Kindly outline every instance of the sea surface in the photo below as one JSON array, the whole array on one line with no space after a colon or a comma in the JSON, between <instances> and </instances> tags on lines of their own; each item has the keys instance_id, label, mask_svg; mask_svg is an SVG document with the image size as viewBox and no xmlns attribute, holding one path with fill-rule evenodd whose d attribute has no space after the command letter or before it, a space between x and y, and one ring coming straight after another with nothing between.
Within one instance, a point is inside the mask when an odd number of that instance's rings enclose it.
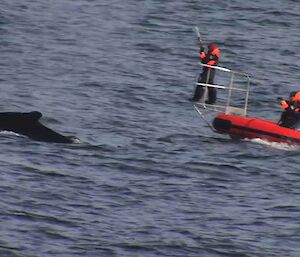
<instances>
[{"instance_id":1,"label":"sea surface","mask_svg":"<svg viewBox=\"0 0 300 257\"><path fill-rule=\"evenodd\" d=\"M98 0L0 0L0 64L1 112L13 111L18 112L40 111L43 115L40 122L63 134L80 138L79 144L65 144L38 142L17 134L5 132L0 133L0 256L7 257L265 257L300 257L300 149L282 144L272 144L256 140L235 142L225 135L213 133L188 100L192 96L196 80L200 71L197 39L193 27L198 26L204 43L216 42L223 53L220 66L249 73L251 80L249 111L251 116L278 120L281 112L277 97L287 97L290 91L300 90L300 35L300 2L295 0L246 1L242 0L213 0L207 1L183 0Z\"/></svg>"}]
</instances>

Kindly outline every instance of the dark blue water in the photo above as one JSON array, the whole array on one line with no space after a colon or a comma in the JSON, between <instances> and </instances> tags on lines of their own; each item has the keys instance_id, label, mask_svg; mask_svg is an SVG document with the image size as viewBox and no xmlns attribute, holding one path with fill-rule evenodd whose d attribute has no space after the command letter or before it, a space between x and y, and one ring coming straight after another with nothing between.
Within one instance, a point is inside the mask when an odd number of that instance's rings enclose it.
<instances>
[{"instance_id":1,"label":"dark blue water","mask_svg":"<svg viewBox=\"0 0 300 257\"><path fill-rule=\"evenodd\" d=\"M187 99L192 95L199 70L197 63L197 43L193 27L198 26L205 42L216 41L222 51L221 66L244 71L251 75L252 89L249 109L250 115L277 120L281 110L275 99L279 96L286 97L291 90L300 90L299 51L300 3L294 0L250 1L173 1L151 0L139 1L45 0L33 1L2 0L0 11L0 72L1 94L0 111L39 111L43 113L42 122L58 132L79 137L82 143L70 145L36 142L24 137L9 133L0 133L1 160L0 165L0 215L1 219L0 257L38 257L43 256L82 257L115 256L138 257L170 256L174 257L227 256L233 257L300 256L300 200L299 149L291 147L280 147L255 141L235 142L222 135L214 134L201 119Z\"/></svg>"}]
</instances>

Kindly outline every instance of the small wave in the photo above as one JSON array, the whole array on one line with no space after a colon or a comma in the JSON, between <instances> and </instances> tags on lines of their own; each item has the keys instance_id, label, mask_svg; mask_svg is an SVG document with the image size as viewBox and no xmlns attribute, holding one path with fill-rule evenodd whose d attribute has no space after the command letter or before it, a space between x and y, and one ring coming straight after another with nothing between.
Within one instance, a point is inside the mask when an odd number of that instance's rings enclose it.
<instances>
[{"instance_id":1,"label":"small wave","mask_svg":"<svg viewBox=\"0 0 300 257\"><path fill-rule=\"evenodd\" d=\"M288 151L300 151L300 146L298 145L292 145L287 143L273 142L268 141L257 138L255 139L244 139L244 141L247 141L259 144L268 146L276 149Z\"/></svg>"},{"instance_id":2,"label":"small wave","mask_svg":"<svg viewBox=\"0 0 300 257\"><path fill-rule=\"evenodd\" d=\"M70 136L69 138L71 139L72 143L76 144L80 144L81 142L82 141L78 138L74 136Z\"/></svg>"}]
</instances>

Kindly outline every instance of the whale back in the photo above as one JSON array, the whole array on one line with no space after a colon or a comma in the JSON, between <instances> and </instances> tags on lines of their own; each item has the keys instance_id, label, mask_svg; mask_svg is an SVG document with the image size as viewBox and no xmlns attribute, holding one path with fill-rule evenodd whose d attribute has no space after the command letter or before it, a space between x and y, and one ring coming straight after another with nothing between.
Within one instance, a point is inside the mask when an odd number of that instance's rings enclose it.
<instances>
[{"instance_id":1,"label":"whale back","mask_svg":"<svg viewBox=\"0 0 300 257\"><path fill-rule=\"evenodd\" d=\"M32 139L39 141L51 142L64 143L72 143L75 141L70 138L60 134L49 128L40 123L39 120L43 114L37 111L32 112L25 113L17 112L4 112L0 113L0 130L4 131L10 131L27 136Z\"/></svg>"}]
</instances>

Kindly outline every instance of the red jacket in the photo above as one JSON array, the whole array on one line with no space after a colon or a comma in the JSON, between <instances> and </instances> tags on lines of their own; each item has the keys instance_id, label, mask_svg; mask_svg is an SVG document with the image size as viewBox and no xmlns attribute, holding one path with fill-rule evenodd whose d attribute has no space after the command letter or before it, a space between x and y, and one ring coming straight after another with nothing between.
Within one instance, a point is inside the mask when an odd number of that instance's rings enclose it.
<instances>
[{"instance_id":1,"label":"red jacket","mask_svg":"<svg viewBox=\"0 0 300 257\"><path fill-rule=\"evenodd\" d=\"M205 64L213 66L217 65L220 57L221 52L220 51L218 48L216 48L212 51L208 51L207 53L203 51L200 52L200 55L201 61L204 65Z\"/></svg>"},{"instance_id":2,"label":"red jacket","mask_svg":"<svg viewBox=\"0 0 300 257\"><path fill-rule=\"evenodd\" d=\"M286 100L282 100L281 103L281 108L285 110L291 110L295 112L300 112L300 107L299 107L300 105L299 100L295 99L297 100L290 101Z\"/></svg>"}]
</instances>

